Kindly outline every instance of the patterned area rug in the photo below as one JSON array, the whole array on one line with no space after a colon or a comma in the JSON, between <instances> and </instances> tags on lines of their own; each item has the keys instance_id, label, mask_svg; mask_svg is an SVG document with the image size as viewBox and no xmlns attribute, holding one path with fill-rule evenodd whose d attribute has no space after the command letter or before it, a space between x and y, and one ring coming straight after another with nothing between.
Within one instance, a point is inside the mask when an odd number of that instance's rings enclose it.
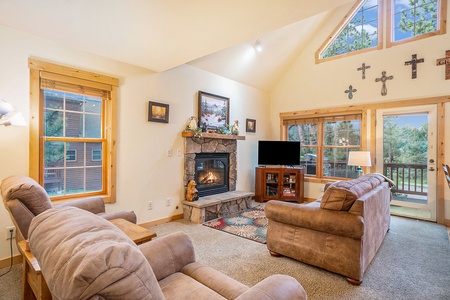
<instances>
[{"instance_id":1,"label":"patterned area rug","mask_svg":"<svg viewBox=\"0 0 450 300\"><path fill-rule=\"evenodd\" d=\"M261 243L266 243L267 226L268 222L264 213L264 209L261 205L252 209L248 209L232 215L225 217L216 219L203 223L203 225L229 233L245 238Z\"/></svg>"}]
</instances>

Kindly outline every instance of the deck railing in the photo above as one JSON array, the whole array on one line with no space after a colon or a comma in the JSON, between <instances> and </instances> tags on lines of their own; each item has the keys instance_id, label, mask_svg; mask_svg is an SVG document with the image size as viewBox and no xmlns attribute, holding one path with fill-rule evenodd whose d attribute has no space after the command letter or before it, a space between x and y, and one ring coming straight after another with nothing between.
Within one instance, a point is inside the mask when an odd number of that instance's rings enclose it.
<instances>
[{"instance_id":1,"label":"deck railing","mask_svg":"<svg viewBox=\"0 0 450 300\"><path fill-rule=\"evenodd\" d=\"M397 193L409 194L418 195L427 195L428 184L427 179L427 164L410 164L388 163L384 163L384 167L383 174L392 180L393 180L396 186L392 190L392 192Z\"/></svg>"}]
</instances>

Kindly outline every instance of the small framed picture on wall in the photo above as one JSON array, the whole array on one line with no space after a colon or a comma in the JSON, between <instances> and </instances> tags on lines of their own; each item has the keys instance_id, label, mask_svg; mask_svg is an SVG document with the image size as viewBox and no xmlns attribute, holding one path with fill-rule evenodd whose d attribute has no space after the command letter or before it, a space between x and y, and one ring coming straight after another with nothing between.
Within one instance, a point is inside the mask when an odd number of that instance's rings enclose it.
<instances>
[{"instance_id":1,"label":"small framed picture on wall","mask_svg":"<svg viewBox=\"0 0 450 300\"><path fill-rule=\"evenodd\" d=\"M148 121L154 122L169 123L169 106L170 105L161 103L149 101L148 112Z\"/></svg>"},{"instance_id":2,"label":"small framed picture on wall","mask_svg":"<svg viewBox=\"0 0 450 300\"><path fill-rule=\"evenodd\" d=\"M246 132L250 132L255 133L256 131L256 120L254 119L246 119Z\"/></svg>"}]
</instances>

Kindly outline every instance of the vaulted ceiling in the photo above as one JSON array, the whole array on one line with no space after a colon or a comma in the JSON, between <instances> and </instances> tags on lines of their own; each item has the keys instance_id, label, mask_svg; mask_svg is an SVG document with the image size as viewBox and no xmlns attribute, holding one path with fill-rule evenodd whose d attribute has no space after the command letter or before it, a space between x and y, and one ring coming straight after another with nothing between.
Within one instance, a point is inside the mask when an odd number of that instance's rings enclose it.
<instances>
[{"instance_id":1,"label":"vaulted ceiling","mask_svg":"<svg viewBox=\"0 0 450 300\"><path fill-rule=\"evenodd\" d=\"M160 72L187 63L228 78L262 89L270 87L289 62L301 49L302 45L316 29L327 18L327 14L337 7L356 0L229 0L225 1L213 0L20 0L0 0L0 25L13 28L87 52ZM264 46L264 51L256 54L252 46L258 38Z\"/></svg>"}]
</instances>

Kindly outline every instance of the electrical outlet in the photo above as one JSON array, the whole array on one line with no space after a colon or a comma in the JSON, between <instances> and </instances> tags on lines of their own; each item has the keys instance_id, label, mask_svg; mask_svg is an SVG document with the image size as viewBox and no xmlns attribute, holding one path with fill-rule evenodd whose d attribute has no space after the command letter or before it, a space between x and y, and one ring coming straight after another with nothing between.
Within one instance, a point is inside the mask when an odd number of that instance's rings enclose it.
<instances>
[{"instance_id":1,"label":"electrical outlet","mask_svg":"<svg viewBox=\"0 0 450 300\"><path fill-rule=\"evenodd\" d=\"M321 192L324 192L324 189L326 188L322 187L320 189Z\"/></svg>"},{"instance_id":2,"label":"electrical outlet","mask_svg":"<svg viewBox=\"0 0 450 300\"><path fill-rule=\"evenodd\" d=\"M152 210L153 208L153 203L154 202L150 201L149 200L147 208L148 210Z\"/></svg>"},{"instance_id":3,"label":"electrical outlet","mask_svg":"<svg viewBox=\"0 0 450 300\"><path fill-rule=\"evenodd\" d=\"M166 206L170 206L171 204L171 198L166 198Z\"/></svg>"},{"instance_id":4,"label":"electrical outlet","mask_svg":"<svg viewBox=\"0 0 450 300\"><path fill-rule=\"evenodd\" d=\"M15 226L9 226L11 227L6 227L6 240L8 240L12 237L13 238L14 238L16 233L16 229ZM11 232L12 232L12 236L11 237Z\"/></svg>"},{"instance_id":5,"label":"electrical outlet","mask_svg":"<svg viewBox=\"0 0 450 300\"><path fill-rule=\"evenodd\" d=\"M172 157L172 149L168 148L170 149L167 149L167 155L168 157Z\"/></svg>"},{"instance_id":6,"label":"electrical outlet","mask_svg":"<svg viewBox=\"0 0 450 300\"><path fill-rule=\"evenodd\" d=\"M182 150L181 149L177 149L177 154L179 157L182 156Z\"/></svg>"}]
</instances>

